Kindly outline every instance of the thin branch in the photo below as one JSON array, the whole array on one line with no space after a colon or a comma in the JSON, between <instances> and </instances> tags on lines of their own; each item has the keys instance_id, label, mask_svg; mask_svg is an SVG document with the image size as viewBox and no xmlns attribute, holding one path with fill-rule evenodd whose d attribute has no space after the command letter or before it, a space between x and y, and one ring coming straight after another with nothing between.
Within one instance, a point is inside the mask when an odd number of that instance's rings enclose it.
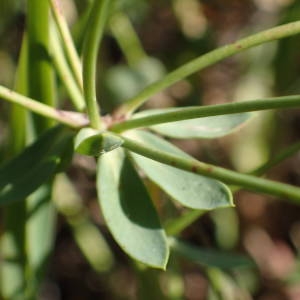
<instances>
[{"instance_id":1,"label":"thin branch","mask_svg":"<svg viewBox=\"0 0 300 300\"><path fill-rule=\"evenodd\" d=\"M300 150L300 141L289 146L280 152L264 164L262 165L258 168L249 173L250 174L258 176L262 175L267 172L267 171L280 163L286 159L292 156Z\"/></svg>"},{"instance_id":2,"label":"thin branch","mask_svg":"<svg viewBox=\"0 0 300 300\"><path fill-rule=\"evenodd\" d=\"M257 100L238 102L233 102L224 104L205 106L192 107L168 109L168 112L164 113L159 113L146 116L133 118L113 125L111 126L110 130L116 132L120 132L131 129L159 124L179 121L204 117L221 115L255 111L274 109L281 109L299 107L300 105L300 95L293 95L291 96L287 96L261 99Z\"/></svg>"},{"instance_id":3,"label":"thin branch","mask_svg":"<svg viewBox=\"0 0 300 300\"><path fill-rule=\"evenodd\" d=\"M88 121L84 114L79 113L59 110L37 101L28 97L24 96L2 86L0 86L0 98L19 105L45 117L50 119L55 120L72 128L78 129L88 125Z\"/></svg>"},{"instance_id":4,"label":"thin branch","mask_svg":"<svg viewBox=\"0 0 300 300\"><path fill-rule=\"evenodd\" d=\"M147 56L142 46L138 36L129 19L126 15L121 12L117 12L111 17L110 22L110 28L123 53L125 56L128 63L131 67L134 67Z\"/></svg>"},{"instance_id":5,"label":"thin branch","mask_svg":"<svg viewBox=\"0 0 300 300\"><path fill-rule=\"evenodd\" d=\"M83 90L82 73L82 69L81 62L79 57L70 32L66 21L61 10L58 0L50 0L51 7L55 22L58 29L63 42L64 49L74 75L76 82L78 86L81 91Z\"/></svg>"},{"instance_id":6,"label":"thin branch","mask_svg":"<svg viewBox=\"0 0 300 300\"><path fill-rule=\"evenodd\" d=\"M87 106L88 114L91 122L91 126L96 129L101 129L102 125L102 121L100 117L100 107L98 106L96 92L96 72L98 51L103 37L104 31L108 18L111 6L114 1L108 0L95 0L92 8L88 25L88 28L84 44L83 57L83 81L84 93Z\"/></svg>"},{"instance_id":7,"label":"thin branch","mask_svg":"<svg viewBox=\"0 0 300 300\"><path fill-rule=\"evenodd\" d=\"M185 64L169 74L162 79L148 86L137 95L129 100L117 110L119 111L115 112L119 115L129 115L143 104L151 97L177 82L193 74L226 58L258 45L283 38L300 33L300 21L297 21L269 29L250 36L230 44L214 50L195 59Z\"/></svg>"},{"instance_id":8,"label":"thin branch","mask_svg":"<svg viewBox=\"0 0 300 300\"><path fill-rule=\"evenodd\" d=\"M184 158L155 149L147 147L140 143L126 137L122 136L124 140L123 147L131 151L157 161L189 172L202 175L219 180L225 183L240 186L248 190L260 193L272 195L277 197L289 199L298 204L300 203L300 188L294 186L256 177L254 176L243 174L212 165L201 162L196 160Z\"/></svg>"},{"instance_id":9,"label":"thin branch","mask_svg":"<svg viewBox=\"0 0 300 300\"><path fill-rule=\"evenodd\" d=\"M51 28L51 37L50 35L51 43L50 47L51 49L51 55L53 62L58 74L68 93L73 104L78 111L83 111L86 107L86 105L82 93L75 80L67 62L66 61L57 31L53 24Z\"/></svg>"}]
</instances>

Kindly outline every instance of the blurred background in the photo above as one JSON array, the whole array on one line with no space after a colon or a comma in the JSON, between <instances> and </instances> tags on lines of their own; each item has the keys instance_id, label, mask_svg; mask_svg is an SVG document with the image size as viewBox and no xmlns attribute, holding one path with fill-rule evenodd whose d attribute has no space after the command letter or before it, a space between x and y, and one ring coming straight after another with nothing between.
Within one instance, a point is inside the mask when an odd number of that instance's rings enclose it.
<instances>
[{"instance_id":1,"label":"blurred background","mask_svg":"<svg viewBox=\"0 0 300 300\"><path fill-rule=\"evenodd\" d=\"M58 219L55 249L49 263L49 270L39 299L186 299L190 300L213 299L252 299L269 300L300 299L300 208L284 199L277 199L243 191L236 191L234 198L236 207L232 209L221 209L204 214L179 235L193 244L210 249L218 249L250 256L256 262L256 267L225 270L201 266L173 256L166 271L148 270L133 263L118 247L106 229L97 204L94 173L95 161L76 155L64 184L72 190L68 194L72 203L67 211L63 207ZM249 34L284 23L300 19L300 1L288 0L117 0L122 12L112 16L99 57L98 72L98 95L107 114L123 101L133 96L145 86L184 63L215 48L234 41ZM155 96L144 107L155 108L175 106L205 105L300 93L300 37L296 36L261 46L235 56L190 77ZM295 109L277 112L269 111L258 114L253 121L227 137L210 140L172 140L175 144L200 160L243 172L250 172L258 168L282 150L298 141L300 134L300 110ZM12 88L23 34L26 24L25 2L19 0L0 0L0 84ZM72 226L74 203L102 233L110 259L99 264L88 259L93 257L93 232L88 226L81 233L81 238L75 235ZM83 35L81 29L85 22L90 0L62 0L63 8L78 48L81 52ZM268 178L296 185L300 184L300 154L296 153L266 172ZM185 209L172 202L152 183L146 182L150 192L163 219L171 219L185 213ZM0 159L4 162L9 135L9 105L0 101ZM69 108L68 96L58 78L59 106ZM92 245L87 252L83 252L78 241L83 238ZM58 199L61 191L57 188Z\"/></svg>"}]
</instances>

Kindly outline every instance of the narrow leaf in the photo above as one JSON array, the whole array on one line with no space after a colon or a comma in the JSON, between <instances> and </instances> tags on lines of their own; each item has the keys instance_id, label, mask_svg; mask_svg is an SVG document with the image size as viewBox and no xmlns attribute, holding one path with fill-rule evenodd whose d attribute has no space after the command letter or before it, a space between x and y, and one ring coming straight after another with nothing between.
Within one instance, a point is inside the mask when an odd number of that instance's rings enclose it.
<instances>
[{"instance_id":1,"label":"narrow leaf","mask_svg":"<svg viewBox=\"0 0 300 300\"><path fill-rule=\"evenodd\" d=\"M11 203L23 200L37 189L41 185L51 177L55 170L57 166L57 162L55 158L49 158L49 159L35 166L31 169L23 176L7 183L0 193L0 204L2 205Z\"/></svg>"},{"instance_id":2,"label":"narrow leaf","mask_svg":"<svg viewBox=\"0 0 300 300\"><path fill-rule=\"evenodd\" d=\"M190 208L197 209L209 210L221 207L233 206L231 193L230 192L226 185L216 180L175 168L155 161L134 153L130 153L134 160L150 179L158 185L168 194L174 199L178 201L183 205ZM143 144L149 147L154 148L180 156L188 158L192 158L190 156L173 145L166 141L150 133L140 130L127 132L130 137Z\"/></svg>"},{"instance_id":3,"label":"narrow leaf","mask_svg":"<svg viewBox=\"0 0 300 300\"><path fill-rule=\"evenodd\" d=\"M165 269L169 254L165 233L161 227L157 214L145 187L128 159L124 156L124 152L121 148L101 156L98 163L97 186L100 205L105 219L110 230L115 239L122 249L131 257L150 266Z\"/></svg>"},{"instance_id":4,"label":"narrow leaf","mask_svg":"<svg viewBox=\"0 0 300 300\"><path fill-rule=\"evenodd\" d=\"M183 241L173 238L169 238L171 249L176 253L186 258L187 259L192 261L203 266L214 267L225 269L231 269L241 267L254 267L255 265L253 261L248 257L232 253L228 253L215 250L211 249L207 249L195 246Z\"/></svg>"},{"instance_id":5,"label":"narrow leaf","mask_svg":"<svg viewBox=\"0 0 300 300\"><path fill-rule=\"evenodd\" d=\"M36 294L38 288L43 280L49 257L54 247L56 216L53 204L51 200L52 192L52 182L48 181L42 185L32 194L31 194L26 203L27 205L28 218L26 224L26 244L28 256L28 270L27 279L29 295L37 295ZM27 299L33 299L31 296Z\"/></svg>"},{"instance_id":6,"label":"narrow leaf","mask_svg":"<svg viewBox=\"0 0 300 300\"><path fill-rule=\"evenodd\" d=\"M198 138L215 138L225 136L238 129L250 119L255 115L252 113L240 113L236 114L233 114L199 118L181 121L160 124L158 125L152 126L149 128L163 135L170 137L183 139ZM172 109L159 109L149 110L139 113L135 115L136 118L154 115L173 111L175 110L171 108ZM180 114L180 110L177 109L179 114Z\"/></svg>"},{"instance_id":7,"label":"narrow leaf","mask_svg":"<svg viewBox=\"0 0 300 300\"><path fill-rule=\"evenodd\" d=\"M71 151L73 136L69 132L65 132L61 126L48 131L39 139L33 144L25 149L22 153L0 168L0 204L8 204L14 202L23 200L32 193L45 182L52 178L55 173L64 169L68 164L72 155Z\"/></svg>"},{"instance_id":8,"label":"narrow leaf","mask_svg":"<svg viewBox=\"0 0 300 300\"><path fill-rule=\"evenodd\" d=\"M17 177L22 176L22 174L26 174L32 167L34 165L43 158L45 154L49 149L55 140L60 136L62 128L60 127L54 127L46 132L37 140L32 144L25 148L23 152L22 152L17 156L0 167L0 190L6 185L8 181L14 180Z\"/></svg>"}]
</instances>

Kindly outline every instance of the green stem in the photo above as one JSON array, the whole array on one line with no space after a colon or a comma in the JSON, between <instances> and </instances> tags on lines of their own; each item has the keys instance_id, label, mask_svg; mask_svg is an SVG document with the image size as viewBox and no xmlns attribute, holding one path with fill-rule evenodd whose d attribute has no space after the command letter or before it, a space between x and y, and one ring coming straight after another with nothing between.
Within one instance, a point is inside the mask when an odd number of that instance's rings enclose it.
<instances>
[{"instance_id":1,"label":"green stem","mask_svg":"<svg viewBox=\"0 0 300 300\"><path fill-rule=\"evenodd\" d=\"M84 40L86 31L88 30L88 26L87 25L88 23L91 10L92 10L93 2L89 1L86 1L86 3L81 1L84 5L82 8L79 1L75 1L76 7L77 5L77 10L81 12L81 13L77 21L72 27L72 36L77 49L78 49L79 54L82 54Z\"/></svg>"},{"instance_id":2,"label":"green stem","mask_svg":"<svg viewBox=\"0 0 300 300\"><path fill-rule=\"evenodd\" d=\"M26 234L27 266L27 282L26 291L24 291L24 299L36 299L40 286L45 274L45 269L54 244L55 220L55 213L51 199L51 181L40 186L26 201L26 207L27 217L30 213L30 217L26 221ZM27 0L28 48L28 72L29 96L39 100L43 104L55 107L55 102L56 95L54 74L49 52L50 44L50 6L48 0ZM39 116L34 115L33 122L36 135L39 135L53 126L54 124L53 120Z\"/></svg>"},{"instance_id":3,"label":"green stem","mask_svg":"<svg viewBox=\"0 0 300 300\"><path fill-rule=\"evenodd\" d=\"M206 106L180 108L168 109L168 112L154 114L147 116L134 118L112 125L110 130L116 132L121 132L127 130L141 127L145 127L158 124L185 120L211 116L230 114L262 110L291 108L300 106L300 95L295 95L291 96L277 97L257 100L239 102L235 102L223 104Z\"/></svg>"},{"instance_id":4,"label":"green stem","mask_svg":"<svg viewBox=\"0 0 300 300\"><path fill-rule=\"evenodd\" d=\"M38 102L35 100L17 93L13 91L2 86L0 86L0 98L8 101L22 106L40 115L50 119L55 120L72 128L80 128L86 126L88 122L83 114L72 112L60 110L51 107L45 104Z\"/></svg>"},{"instance_id":5,"label":"green stem","mask_svg":"<svg viewBox=\"0 0 300 300\"><path fill-rule=\"evenodd\" d=\"M159 150L146 147L143 145L132 140L122 136L124 142L122 146L131 151L157 161L183 170L202 175L222 181L228 184L236 185L252 191L271 195L292 200L296 203L300 204L300 188L295 187L290 185L272 181L266 179L258 178L254 176L243 174L212 165L201 162L196 160L179 157Z\"/></svg>"},{"instance_id":6,"label":"green stem","mask_svg":"<svg viewBox=\"0 0 300 300\"><path fill-rule=\"evenodd\" d=\"M296 153L300 150L300 142L298 142L291 145L276 155L264 164L262 165L258 168L249 173L256 176L260 176L267 172L268 170L282 162L284 160L290 157Z\"/></svg>"},{"instance_id":7,"label":"green stem","mask_svg":"<svg viewBox=\"0 0 300 300\"><path fill-rule=\"evenodd\" d=\"M57 33L56 28L52 27L51 30L51 54L53 62L58 74L66 89L75 107L79 111L83 111L86 107L82 92L75 81L72 73L70 70L69 66L66 61L64 55L63 50L60 43L59 37Z\"/></svg>"},{"instance_id":8,"label":"green stem","mask_svg":"<svg viewBox=\"0 0 300 300\"><path fill-rule=\"evenodd\" d=\"M152 96L188 76L192 74L216 63L228 57L241 52L252 47L268 42L294 35L300 33L300 21L297 21L280 26L264 31L258 33L212 51L197 58L185 64L169 74L162 79L148 86L133 98L129 99L124 105L120 107L117 113L122 115L131 113L139 107Z\"/></svg>"},{"instance_id":9,"label":"green stem","mask_svg":"<svg viewBox=\"0 0 300 300\"><path fill-rule=\"evenodd\" d=\"M13 134L13 138L11 138L10 143L10 147L9 152L14 155L20 152L24 147L26 143L26 128L27 112L24 108L17 105L12 105L11 109L10 120L10 127ZM15 90L24 94L27 94L28 90L28 86L26 78L27 78L27 71L28 65L27 61L28 55L28 48L27 37L26 32L23 37L22 45L19 60L16 78L15 86Z\"/></svg>"},{"instance_id":10,"label":"green stem","mask_svg":"<svg viewBox=\"0 0 300 300\"><path fill-rule=\"evenodd\" d=\"M146 53L145 53L138 37L129 19L126 15L120 12L114 14L110 21L110 28L113 34L126 58L129 65L133 67L146 57L147 57Z\"/></svg>"},{"instance_id":11,"label":"green stem","mask_svg":"<svg viewBox=\"0 0 300 300\"><path fill-rule=\"evenodd\" d=\"M167 235L172 236L178 235L180 233L186 228L207 212L206 210L190 210L186 212L185 212L180 216L167 222L164 227L167 234Z\"/></svg>"},{"instance_id":12,"label":"green stem","mask_svg":"<svg viewBox=\"0 0 300 300\"><path fill-rule=\"evenodd\" d=\"M20 201L4 208L3 215L4 231L1 240L1 254L2 258L1 269L1 281L0 286L1 294L4 299L24 299L23 293L26 287L26 267L27 255L25 247L25 225L27 220L26 211L26 201ZM27 113L25 109L17 105L12 105L10 115L10 141L8 149L9 156L13 156L19 154L24 148L26 141L26 117ZM25 33L23 38L16 79L15 88L18 91L25 93L27 92L27 72L27 38Z\"/></svg>"},{"instance_id":13,"label":"green stem","mask_svg":"<svg viewBox=\"0 0 300 300\"><path fill-rule=\"evenodd\" d=\"M105 26L107 22L109 15L110 10L113 1L109 0L94 0L94 3L91 12L87 30L84 44L83 57L83 81L84 93L87 106L88 114L91 122L91 126L96 129L101 129L102 125L102 121L100 117L100 109L97 102L96 89L96 72L98 51L103 37Z\"/></svg>"},{"instance_id":14,"label":"green stem","mask_svg":"<svg viewBox=\"0 0 300 300\"><path fill-rule=\"evenodd\" d=\"M69 62L75 78L77 84L80 90L83 90L82 71L81 62L77 52L70 32L66 21L64 17L58 1L56 0L50 0L51 7L55 22L59 31L61 37L63 41L63 45L67 58Z\"/></svg>"},{"instance_id":15,"label":"green stem","mask_svg":"<svg viewBox=\"0 0 300 300\"><path fill-rule=\"evenodd\" d=\"M282 162L284 160L290 157L300 150L300 142L296 142L298 143L293 144L282 151L276 155L268 161L252 171L248 173L250 175L261 176L265 174L268 170ZM240 187L234 186L230 188L232 192L236 192L240 190Z\"/></svg>"},{"instance_id":16,"label":"green stem","mask_svg":"<svg viewBox=\"0 0 300 300\"><path fill-rule=\"evenodd\" d=\"M28 16L27 20L28 38L28 65L31 67L28 69L29 87L29 95L34 98L50 106L55 106L54 79L54 74L53 72L49 54L49 5L48 1L32 0L27 0L27 6ZM35 127L37 132L40 133L53 125L53 121L39 116L35 116Z\"/></svg>"},{"instance_id":17,"label":"green stem","mask_svg":"<svg viewBox=\"0 0 300 300\"><path fill-rule=\"evenodd\" d=\"M189 210L185 212L179 217L166 223L165 225L165 229L168 235L177 235L194 222L205 213L208 211L194 210ZM300 150L300 143L298 142L288 147L278 154L272 159L250 173L252 175L261 176L270 169L278 164L284 160L290 157ZM232 188L232 192L236 192L241 188L236 187Z\"/></svg>"}]
</instances>

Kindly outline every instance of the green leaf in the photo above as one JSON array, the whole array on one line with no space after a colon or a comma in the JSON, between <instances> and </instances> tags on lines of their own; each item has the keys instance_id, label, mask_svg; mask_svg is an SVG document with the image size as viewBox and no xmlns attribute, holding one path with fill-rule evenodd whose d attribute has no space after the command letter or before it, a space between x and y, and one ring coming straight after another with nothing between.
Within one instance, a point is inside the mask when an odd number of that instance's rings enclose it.
<instances>
[{"instance_id":1,"label":"green leaf","mask_svg":"<svg viewBox=\"0 0 300 300\"><path fill-rule=\"evenodd\" d=\"M208 210L223 207L233 206L232 200L232 196L228 187L219 181L178 169L161 163L131 152L131 155L137 164L149 178L159 186L174 199L178 201L183 205L190 208ZM141 143L148 147L159 149L161 151L172 153L182 157L191 158L190 156L173 145L166 141L148 132L140 130L134 130L126 134L136 141Z\"/></svg>"},{"instance_id":2,"label":"green leaf","mask_svg":"<svg viewBox=\"0 0 300 300\"><path fill-rule=\"evenodd\" d=\"M7 184L7 181L11 181L22 174L25 174L29 170L39 161L40 161L45 154L49 149L53 143L58 137L61 133L62 127L54 127L41 136L39 139L29 146L25 148L23 152L22 152L17 156L0 167L0 190Z\"/></svg>"},{"instance_id":3,"label":"green leaf","mask_svg":"<svg viewBox=\"0 0 300 300\"><path fill-rule=\"evenodd\" d=\"M56 145L56 148L54 148L54 151L58 157L59 162L55 171L55 173L58 173L63 172L68 168L72 161L74 153L74 133L70 133L64 134L64 135L61 139Z\"/></svg>"},{"instance_id":4,"label":"green leaf","mask_svg":"<svg viewBox=\"0 0 300 300\"><path fill-rule=\"evenodd\" d=\"M242 267L254 267L255 265L253 261L248 257L236 254L223 252L212 249L206 249L192 245L186 242L173 238L169 238L169 243L171 248L175 253L184 257L189 260L194 262L202 266L215 267L223 269L230 269Z\"/></svg>"},{"instance_id":5,"label":"green leaf","mask_svg":"<svg viewBox=\"0 0 300 300\"><path fill-rule=\"evenodd\" d=\"M55 173L60 171L67 166L71 156L70 149L73 139L73 135L62 127L55 127L44 134L34 143L28 147L19 155L0 168L0 204L6 204L23 200L32 193L40 186L51 178Z\"/></svg>"},{"instance_id":6,"label":"green leaf","mask_svg":"<svg viewBox=\"0 0 300 300\"><path fill-rule=\"evenodd\" d=\"M50 180L37 188L30 196L26 202L27 208L27 214L28 218L26 224L26 239L27 261L28 270L26 274L27 282L27 291L29 295L36 295L38 288L43 280L45 274L48 261L54 247L55 235L56 213L51 199L52 193L52 182ZM34 299L29 296L27 299Z\"/></svg>"},{"instance_id":7,"label":"green leaf","mask_svg":"<svg viewBox=\"0 0 300 300\"><path fill-rule=\"evenodd\" d=\"M233 114L199 118L181 121L160 124L149 127L152 130L169 137L184 139L197 138L215 138L225 136L238 129L250 119L255 114L251 113L240 113L236 114ZM173 111L177 110L180 114L180 109L176 108L175 110L171 108L172 109L159 109L149 110L139 113L134 116L135 118L149 116Z\"/></svg>"},{"instance_id":8,"label":"green leaf","mask_svg":"<svg viewBox=\"0 0 300 300\"><path fill-rule=\"evenodd\" d=\"M103 215L110 230L115 239L122 249L131 257L150 266L165 269L169 254L169 251L164 230L161 227L157 214L145 187L127 157L125 157L122 148L105 154L99 158L97 176L97 185L99 200Z\"/></svg>"},{"instance_id":9,"label":"green leaf","mask_svg":"<svg viewBox=\"0 0 300 300\"><path fill-rule=\"evenodd\" d=\"M49 158L49 160L46 160L34 167L29 171L24 176L18 177L14 180L7 183L0 193L0 204L6 204L23 200L29 195L34 192L37 188L50 178L54 172L57 166L57 161L53 158Z\"/></svg>"},{"instance_id":10,"label":"green leaf","mask_svg":"<svg viewBox=\"0 0 300 300\"><path fill-rule=\"evenodd\" d=\"M92 156L98 156L105 153L113 150L119 147L123 144L123 140L117 136L104 132L99 131L92 128L84 128L80 130L75 139L75 151L81 154Z\"/></svg>"}]
</instances>

